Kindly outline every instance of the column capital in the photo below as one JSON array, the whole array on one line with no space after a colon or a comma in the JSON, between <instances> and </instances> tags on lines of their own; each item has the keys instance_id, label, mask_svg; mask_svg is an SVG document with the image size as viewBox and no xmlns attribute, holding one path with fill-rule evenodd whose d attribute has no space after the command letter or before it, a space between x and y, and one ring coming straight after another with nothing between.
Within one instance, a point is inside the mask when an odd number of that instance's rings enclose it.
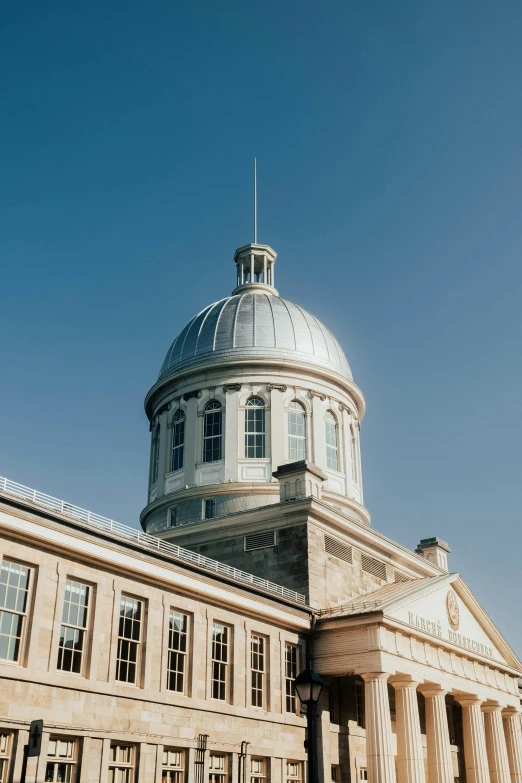
<instances>
[{"instance_id":1,"label":"column capital","mask_svg":"<svg viewBox=\"0 0 522 783\"><path fill-rule=\"evenodd\" d=\"M445 697L448 692L448 690L439 685L435 684L427 684L419 686L419 691L427 698L438 696Z\"/></svg>"},{"instance_id":2,"label":"column capital","mask_svg":"<svg viewBox=\"0 0 522 783\"><path fill-rule=\"evenodd\" d=\"M497 703L493 703L489 702L490 703L483 703L482 707L482 711L486 713L501 713L503 709L501 705Z\"/></svg>"},{"instance_id":3,"label":"column capital","mask_svg":"<svg viewBox=\"0 0 522 783\"><path fill-rule=\"evenodd\" d=\"M484 700L475 695L469 694L463 694L461 695L456 695L455 700L463 707L467 707L475 705L480 706L483 704Z\"/></svg>"},{"instance_id":4,"label":"column capital","mask_svg":"<svg viewBox=\"0 0 522 783\"><path fill-rule=\"evenodd\" d=\"M389 677L391 676L391 672L371 672L369 673L365 673L360 675L365 682L380 680L388 681Z\"/></svg>"},{"instance_id":5,"label":"column capital","mask_svg":"<svg viewBox=\"0 0 522 783\"><path fill-rule=\"evenodd\" d=\"M511 718L516 716L520 716L522 714L520 710L513 706L509 706L505 708L503 708L502 717L508 719L506 718Z\"/></svg>"},{"instance_id":6,"label":"column capital","mask_svg":"<svg viewBox=\"0 0 522 783\"><path fill-rule=\"evenodd\" d=\"M402 679L395 681L391 681L392 686L396 690L402 690L407 689L416 690L419 685L419 681Z\"/></svg>"}]
</instances>

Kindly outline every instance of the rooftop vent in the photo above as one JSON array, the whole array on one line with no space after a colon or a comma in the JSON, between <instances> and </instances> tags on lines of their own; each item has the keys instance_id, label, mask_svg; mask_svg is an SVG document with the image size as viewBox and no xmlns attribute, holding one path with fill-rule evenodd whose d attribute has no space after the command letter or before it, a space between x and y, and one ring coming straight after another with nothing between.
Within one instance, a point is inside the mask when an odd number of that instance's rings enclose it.
<instances>
[{"instance_id":1,"label":"rooftop vent","mask_svg":"<svg viewBox=\"0 0 522 783\"><path fill-rule=\"evenodd\" d=\"M364 572L371 574L384 581L387 579L386 564L370 556L363 553L361 559L363 573Z\"/></svg>"},{"instance_id":2,"label":"rooftop vent","mask_svg":"<svg viewBox=\"0 0 522 783\"><path fill-rule=\"evenodd\" d=\"M244 551L256 550L255 549L272 547L276 545L276 534L275 530L249 534L244 537Z\"/></svg>"},{"instance_id":3,"label":"rooftop vent","mask_svg":"<svg viewBox=\"0 0 522 783\"><path fill-rule=\"evenodd\" d=\"M337 540L329 536L325 535L324 544L325 542L325 552L351 564L353 563L353 551L352 547Z\"/></svg>"}]
</instances>

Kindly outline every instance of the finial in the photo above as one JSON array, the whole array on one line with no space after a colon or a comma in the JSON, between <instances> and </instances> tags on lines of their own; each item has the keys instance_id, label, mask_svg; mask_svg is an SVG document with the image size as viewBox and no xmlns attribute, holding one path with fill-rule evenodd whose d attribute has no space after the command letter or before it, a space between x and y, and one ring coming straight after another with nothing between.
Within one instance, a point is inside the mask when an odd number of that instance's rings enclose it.
<instances>
[{"instance_id":1,"label":"finial","mask_svg":"<svg viewBox=\"0 0 522 783\"><path fill-rule=\"evenodd\" d=\"M256 156L254 159L254 244L257 244L257 167Z\"/></svg>"}]
</instances>

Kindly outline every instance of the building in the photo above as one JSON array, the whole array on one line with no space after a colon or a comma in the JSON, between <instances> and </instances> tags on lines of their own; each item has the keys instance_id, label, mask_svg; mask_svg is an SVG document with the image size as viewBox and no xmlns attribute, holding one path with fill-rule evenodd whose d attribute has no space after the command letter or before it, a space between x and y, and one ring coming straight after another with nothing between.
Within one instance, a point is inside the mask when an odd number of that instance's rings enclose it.
<instances>
[{"instance_id":1,"label":"building","mask_svg":"<svg viewBox=\"0 0 522 783\"><path fill-rule=\"evenodd\" d=\"M326 327L304 309L280 297L274 286L275 252L266 245L249 245L236 250L236 287L231 295L202 310L176 337L145 403L152 439L149 489L140 532L5 479L0 479L1 568L0 573L0 783L19 782L30 721L44 719L41 755L28 760L28 780L118 783L300 783L306 778L305 719L295 694L293 679L308 661L326 680L316 716L319 783L369 781L373 783L522 783L522 746L519 687L522 665L459 575L448 570L449 546L438 538L425 539L411 552L372 529L363 498L359 437L365 403L340 346Z\"/></svg>"}]
</instances>

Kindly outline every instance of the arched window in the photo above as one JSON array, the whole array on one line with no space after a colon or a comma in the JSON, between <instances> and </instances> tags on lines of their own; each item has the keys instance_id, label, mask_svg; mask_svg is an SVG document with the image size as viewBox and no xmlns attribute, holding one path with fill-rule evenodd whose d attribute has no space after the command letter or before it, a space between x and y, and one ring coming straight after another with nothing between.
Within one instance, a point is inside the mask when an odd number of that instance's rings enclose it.
<instances>
[{"instance_id":1,"label":"arched window","mask_svg":"<svg viewBox=\"0 0 522 783\"><path fill-rule=\"evenodd\" d=\"M259 397L254 396L247 400L245 412L245 457L254 459L257 458L265 458L265 410L264 401Z\"/></svg>"},{"instance_id":2,"label":"arched window","mask_svg":"<svg viewBox=\"0 0 522 783\"><path fill-rule=\"evenodd\" d=\"M159 422L153 430L151 449L150 481L151 485L156 483L158 478L159 466L160 442L160 426Z\"/></svg>"},{"instance_id":3,"label":"arched window","mask_svg":"<svg viewBox=\"0 0 522 783\"><path fill-rule=\"evenodd\" d=\"M218 400L213 400L206 405L204 412L203 435L203 462L214 462L222 459L222 407Z\"/></svg>"},{"instance_id":4,"label":"arched window","mask_svg":"<svg viewBox=\"0 0 522 783\"><path fill-rule=\"evenodd\" d=\"M327 411L325 417L325 429L326 451L326 460L327 468L332 470L339 471L338 453L337 420L331 411Z\"/></svg>"},{"instance_id":5,"label":"arched window","mask_svg":"<svg viewBox=\"0 0 522 783\"><path fill-rule=\"evenodd\" d=\"M288 420L288 456L291 461L297 461L306 459L306 421L305 410L302 404L295 400L289 403Z\"/></svg>"},{"instance_id":6,"label":"arched window","mask_svg":"<svg viewBox=\"0 0 522 783\"><path fill-rule=\"evenodd\" d=\"M172 459L171 470L176 471L182 469L184 465L184 452L185 430L185 412L179 409L175 414L173 419L172 446Z\"/></svg>"}]
</instances>

